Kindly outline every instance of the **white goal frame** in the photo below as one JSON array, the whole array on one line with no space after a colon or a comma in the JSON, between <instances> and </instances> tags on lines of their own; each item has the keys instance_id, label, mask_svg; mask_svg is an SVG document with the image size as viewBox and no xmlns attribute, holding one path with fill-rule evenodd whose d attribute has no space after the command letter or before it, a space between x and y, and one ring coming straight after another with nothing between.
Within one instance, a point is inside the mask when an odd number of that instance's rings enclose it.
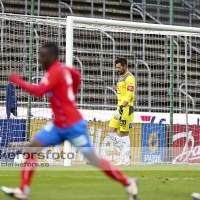
<instances>
[{"instance_id":1,"label":"white goal frame","mask_svg":"<svg viewBox=\"0 0 200 200\"><path fill-rule=\"evenodd\" d=\"M200 28L188 27L179 26L163 25L157 24L141 23L131 22L112 20L100 19L92 18L88 18L78 17L68 16L66 20L66 65L71 66L72 66L73 54L73 27L74 23L90 24L97 25L113 26L120 27L134 28L140 30L148 30L164 32L168 31L171 32L178 32L183 34L192 33L198 35L200 35ZM64 152L67 153L67 152L71 152L71 145L68 141L64 141ZM71 166L71 160L69 159L64 159L64 166ZM186 128L187 126L187 119L188 115L186 110ZM185 63L187 66L187 61ZM187 91L187 86L186 88L186 93ZM187 57L187 53L186 51L186 55ZM185 38L187 37L186 35ZM187 79L186 82L187 84Z\"/></svg>"}]
</instances>

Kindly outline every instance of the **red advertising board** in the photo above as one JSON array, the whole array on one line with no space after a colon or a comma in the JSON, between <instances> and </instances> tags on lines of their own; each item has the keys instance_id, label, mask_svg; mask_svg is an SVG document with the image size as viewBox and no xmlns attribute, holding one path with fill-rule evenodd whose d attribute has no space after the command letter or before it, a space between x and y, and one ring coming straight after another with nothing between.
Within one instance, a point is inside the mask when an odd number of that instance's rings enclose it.
<instances>
[{"instance_id":1,"label":"red advertising board","mask_svg":"<svg viewBox=\"0 0 200 200\"><path fill-rule=\"evenodd\" d=\"M187 146L187 141L186 126L184 125L174 125L173 130L174 128L173 139L173 163L181 163L186 162L188 155L188 163L200 163L200 126L195 125L191 125L189 126L188 135L188 144Z\"/></svg>"}]
</instances>

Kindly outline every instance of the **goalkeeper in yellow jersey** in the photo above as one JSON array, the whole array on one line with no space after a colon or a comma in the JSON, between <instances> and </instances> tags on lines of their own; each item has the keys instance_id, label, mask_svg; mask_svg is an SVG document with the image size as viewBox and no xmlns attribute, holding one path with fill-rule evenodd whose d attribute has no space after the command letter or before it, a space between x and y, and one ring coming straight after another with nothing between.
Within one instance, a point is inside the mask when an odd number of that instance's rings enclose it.
<instances>
[{"instance_id":1,"label":"goalkeeper in yellow jersey","mask_svg":"<svg viewBox=\"0 0 200 200\"><path fill-rule=\"evenodd\" d=\"M120 160L118 164L116 165L129 165L130 163L130 143L129 132L130 132L132 128L132 124L134 116L134 110L133 105L134 107L135 87L135 78L128 70L127 60L124 58L119 58L115 61L117 73L120 75L117 84L117 94L118 100L117 109L113 115L109 124L108 134L111 139L112 139L119 149L120 151ZM121 130L120 131L120 135L119 137L116 133L117 129Z\"/></svg>"}]
</instances>

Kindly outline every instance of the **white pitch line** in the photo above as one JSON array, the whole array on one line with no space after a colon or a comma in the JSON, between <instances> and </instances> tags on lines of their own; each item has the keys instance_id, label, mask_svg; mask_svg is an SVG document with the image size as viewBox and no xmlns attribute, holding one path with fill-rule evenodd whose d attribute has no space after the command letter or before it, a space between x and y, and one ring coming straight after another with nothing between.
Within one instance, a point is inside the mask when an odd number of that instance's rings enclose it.
<instances>
[{"instance_id":1,"label":"white pitch line","mask_svg":"<svg viewBox=\"0 0 200 200\"><path fill-rule=\"evenodd\" d=\"M183 181L194 180L199 180L200 182L200 178L193 178L189 177L181 178L166 178L163 177L159 178L137 178L140 180L150 180L148 181L154 180L169 181L181 181L179 180Z\"/></svg>"}]
</instances>

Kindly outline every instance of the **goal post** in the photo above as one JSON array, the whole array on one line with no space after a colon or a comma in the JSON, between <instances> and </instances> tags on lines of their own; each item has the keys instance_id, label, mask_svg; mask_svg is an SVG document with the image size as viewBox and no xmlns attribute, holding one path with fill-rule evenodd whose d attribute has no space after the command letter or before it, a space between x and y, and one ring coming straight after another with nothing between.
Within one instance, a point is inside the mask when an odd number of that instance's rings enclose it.
<instances>
[{"instance_id":1,"label":"goal post","mask_svg":"<svg viewBox=\"0 0 200 200\"><path fill-rule=\"evenodd\" d=\"M107 26L110 26L105 29L113 29L110 27L116 27L120 29L123 33L123 26L126 30L126 28L132 28L138 31L136 31L136 32L148 34L155 33L163 35L163 34L174 35L180 34L184 38L182 39L185 43L185 73L186 93L188 95L187 86L187 52L188 45L187 36L195 36L199 37L200 32L200 28L186 27L178 26L164 25L152 24L144 23L128 22L112 20L99 19L91 18L86 18L69 16L68 18L67 16L67 27L66 42L67 40L66 47L66 63L70 65L72 64L73 52L73 41L74 37L73 32L73 28L74 24L78 23L82 24L86 24L86 27L89 23L91 29L93 24L95 26L99 26L99 30L102 25L104 29L106 25ZM173 140L172 142L173 134L174 133L169 133L168 137L171 137L169 143L171 143L169 147L169 162L172 162L173 158L172 152L172 148ZM188 97L186 94L186 117L185 123L186 127L186 133L188 133ZM70 150L70 145L69 143L65 143L66 145L66 149ZM168 126L173 127L173 119L169 121L170 125ZM186 141L187 147L188 149L188 134L186 134ZM188 161L188 150L187 150L186 161L187 163ZM173 114L171 112L170 119ZM175 95L173 94L169 93L171 94L169 95ZM70 166L70 161L68 163ZM174 39L175 43L177 42ZM172 73L171 70L170 73ZM169 129L172 130L174 129Z\"/></svg>"},{"instance_id":2,"label":"goal post","mask_svg":"<svg viewBox=\"0 0 200 200\"><path fill-rule=\"evenodd\" d=\"M70 68L73 64L73 21L72 19L68 17L67 19L66 34L66 66L67 64ZM65 141L64 144L64 152L71 152L71 145L69 141ZM65 158L64 161L64 166L71 166L71 159Z\"/></svg>"},{"instance_id":3,"label":"goal post","mask_svg":"<svg viewBox=\"0 0 200 200\"><path fill-rule=\"evenodd\" d=\"M60 18L42 17L7 14L0 14L0 21L4 23L3 47L4 51L0 52L1 59L0 64L2 68L0 73L2 85L6 87L7 81L6 77L9 70L19 70L20 74L24 79L28 79L27 69L28 69L27 61L29 38L29 27L32 23L37 34L33 39L33 82L37 83L44 73L36 62L38 47L49 41L60 44L60 60L70 66L74 66L80 70L82 75L80 90L77 96L77 105L84 118L88 121L88 132L96 150L97 154L115 162L119 160L119 151L107 135L109 121L117 104L115 85L118 77L115 73L115 58L120 57L127 57L129 70L136 78L135 113L132 132L130 134L132 163L200 163L198 156L194 156L195 149L200 145L200 139L198 135L200 131L200 89L200 76L198 70L198 65L200 61L200 29L198 28L141 23L89 18L75 17ZM28 101L27 94L20 89L16 88L18 104L18 116L9 124L9 128L0 134L2 148L7 152L19 150L18 144L25 143L25 124L21 129L17 126L27 120L27 105ZM33 98L31 112L31 141L35 136L36 132L46 123L52 119L52 114L46 97L39 99ZM62 145L50 148L52 152L57 153L64 151L65 155L72 152L74 154L73 158L58 159L45 157L41 162L45 161L57 165L69 166L73 163L86 163L84 159L70 143L66 141ZM174 94L170 90L170 72L169 63L170 43L169 38L172 34L174 38ZM1 109L0 116L0 123L7 124L5 110L6 100L5 87L1 89L0 98ZM170 95L174 96L173 122L170 124ZM17 129L14 141L12 127ZM174 130L170 133L170 125ZM46 155L47 149L42 152Z\"/></svg>"}]
</instances>

